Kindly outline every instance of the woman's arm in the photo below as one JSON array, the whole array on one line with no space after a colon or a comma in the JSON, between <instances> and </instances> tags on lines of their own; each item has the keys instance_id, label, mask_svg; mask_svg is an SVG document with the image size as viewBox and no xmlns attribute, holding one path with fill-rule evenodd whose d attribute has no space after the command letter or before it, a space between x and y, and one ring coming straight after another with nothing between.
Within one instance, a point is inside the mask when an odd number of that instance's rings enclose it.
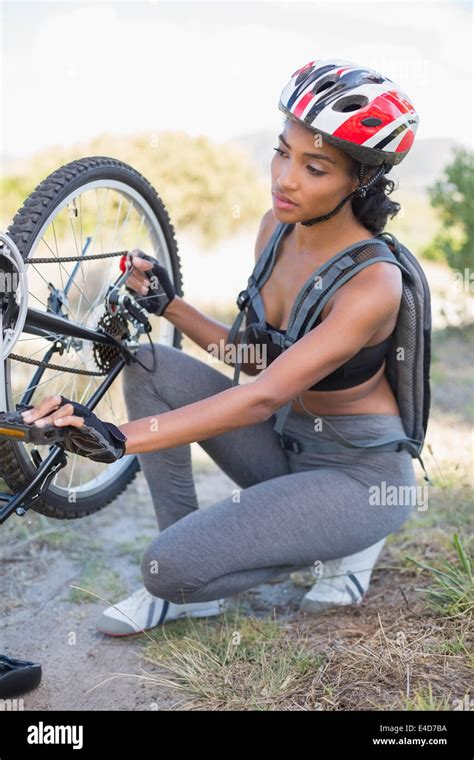
<instances>
[{"instance_id":1,"label":"woman's arm","mask_svg":"<svg viewBox=\"0 0 474 760\"><path fill-rule=\"evenodd\" d=\"M166 310L165 317L169 319L175 327L183 332L194 342L209 353L210 346L215 344L219 347L228 345L227 338L231 327L208 317L176 295ZM255 262L257 261L273 231L277 223L270 208L264 215L260 223L254 250ZM248 365L242 362L241 371L250 374L255 374L254 364ZM228 352L228 356L222 355L222 359L227 365L234 366L234 362L231 361L232 352ZM239 345L243 330L239 330L234 345Z\"/></svg>"},{"instance_id":2,"label":"woman's arm","mask_svg":"<svg viewBox=\"0 0 474 760\"><path fill-rule=\"evenodd\" d=\"M402 292L402 277L398 267L387 262L377 262L358 273L336 292L328 315L322 322L280 355L264 370L251 385L262 385L261 397L267 400L272 413L331 373L359 352L384 325L389 325L400 308Z\"/></svg>"},{"instance_id":3,"label":"woman's arm","mask_svg":"<svg viewBox=\"0 0 474 760\"><path fill-rule=\"evenodd\" d=\"M236 352L229 350L230 346L240 346L243 330L239 330L233 343L228 343L228 336L231 328L207 316L177 296L167 308L164 316L170 320L174 326L188 336L191 340L209 353L215 356L228 366L234 367L236 362L232 359ZM241 364L241 372L250 375L256 375L260 370L256 368L255 362L245 362L246 353L243 353L243 360Z\"/></svg>"},{"instance_id":4,"label":"woman's arm","mask_svg":"<svg viewBox=\"0 0 474 760\"><path fill-rule=\"evenodd\" d=\"M261 388L254 383L232 387L220 393L177 409L143 418L116 426L127 438L123 449L124 442L120 438L121 455L148 452L176 446L206 439L225 432L264 421L270 416L266 399L262 399L260 395ZM88 415L96 419L102 443L109 438L109 433L103 429L110 424L99 419L85 407L59 395L46 397L39 404L21 413L24 422L42 427L49 424L79 428L84 427L85 423L91 425Z\"/></svg>"},{"instance_id":5,"label":"woman's arm","mask_svg":"<svg viewBox=\"0 0 474 760\"><path fill-rule=\"evenodd\" d=\"M234 367L236 363L232 360L233 352L226 349L230 345L227 340L231 327L209 317L188 303L182 298L176 294L167 307L163 316L191 340L207 352L215 356L228 366ZM137 256L133 256L133 269L127 281L127 285L142 295L146 295L149 288L149 282L143 273L153 267L152 263ZM255 260L256 262L277 223L273 216L272 210L268 210L261 220L255 246ZM241 365L242 373L254 375L259 371L253 363L248 364L243 361ZM232 345L236 346L240 345L243 330L239 330L235 341Z\"/></svg>"},{"instance_id":6,"label":"woman's arm","mask_svg":"<svg viewBox=\"0 0 474 760\"><path fill-rule=\"evenodd\" d=\"M167 308L164 316L179 330L207 352L211 354L211 348L214 344L220 347L221 345L225 347L230 327L220 322L209 317L188 303L178 296L176 296ZM227 364L230 362L223 362Z\"/></svg>"},{"instance_id":7,"label":"woman's arm","mask_svg":"<svg viewBox=\"0 0 474 760\"><path fill-rule=\"evenodd\" d=\"M126 453L137 453L170 447L205 439L238 428L266 420L279 408L343 364L360 350L384 324L388 323L400 306L402 283L400 269L389 263L379 262L365 269L344 285L335 297L329 314L323 322L285 351L252 382L230 388L211 397L165 413L124 424L119 427L128 437Z\"/></svg>"},{"instance_id":8,"label":"woman's arm","mask_svg":"<svg viewBox=\"0 0 474 760\"><path fill-rule=\"evenodd\" d=\"M127 436L125 454L133 454L153 451L207 439L225 432L264 421L270 417L267 400L260 397L261 388L255 382L233 387L207 398L167 412L161 413L119 425L119 429Z\"/></svg>"},{"instance_id":9,"label":"woman's arm","mask_svg":"<svg viewBox=\"0 0 474 760\"><path fill-rule=\"evenodd\" d=\"M176 294L167 307L163 317L169 320L174 326L202 348L209 353L215 353L214 344L218 346L225 345L230 327L218 321L208 317L188 303ZM150 286L149 279L143 274L153 266L152 262L135 255L132 260L133 267L127 281L128 286L142 296L147 295ZM223 362L227 354L222 350Z\"/></svg>"}]
</instances>

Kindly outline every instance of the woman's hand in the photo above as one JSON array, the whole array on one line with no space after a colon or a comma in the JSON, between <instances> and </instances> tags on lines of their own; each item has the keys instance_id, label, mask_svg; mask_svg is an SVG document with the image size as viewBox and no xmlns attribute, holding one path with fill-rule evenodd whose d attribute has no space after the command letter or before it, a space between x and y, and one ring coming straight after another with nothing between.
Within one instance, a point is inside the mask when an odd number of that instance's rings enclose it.
<instances>
[{"instance_id":1,"label":"woman's hand","mask_svg":"<svg viewBox=\"0 0 474 760\"><path fill-rule=\"evenodd\" d=\"M49 424L65 428L65 439L56 444L68 451L101 462L107 463L114 462L125 454L127 437L117 426L112 423L102 421L90 410L85 406L59 395L47 397L40 404L20 413L27 424L34 424L39 427Z\"/></svg>"},{"instance_id":2,"label":"woman's hand","mask_svg":"<svg viewBox=\"0 0 474 760\"><path fill-rule=\"evenodd\" d=\"M63 404L62 399L65 398L58 395L47 397L38 405L21 413L24 422L30 424L35 423L38 427L42 427L48 424L54 424L59 426L66 425L70 425L80 427L84 426L84 417L75 415L73 404L66 399L67 403Z\"/></svg>"},{"instance_id":3,"label":"woman's hand","mask_svg":"<svg viewBox=\"0 0 474 760\"><path fill-rule=\"evenodd\" d=\"M147 295L150 285L149 277L145 276L145 271L152 269L153 263L139 256L138 255L138 249L129 252L132 257L132 262L133 266L130 274L126 281L127 287L141 295Z\"/></svg>"},{"instance_id":4,"label":"woman's hand","mask_svg":"<svg viewBox=\"0 0 474 760\"><path fill-rule=\"evenodd\" d=\"M133 249L130 253L132 257L133 268L126 282L126 288L139 294L137 301L149 312L159 316L163 315L166 309L176 295L175 289L167 270L157 260L138 249Z\"/></svg>"}]
</instances>

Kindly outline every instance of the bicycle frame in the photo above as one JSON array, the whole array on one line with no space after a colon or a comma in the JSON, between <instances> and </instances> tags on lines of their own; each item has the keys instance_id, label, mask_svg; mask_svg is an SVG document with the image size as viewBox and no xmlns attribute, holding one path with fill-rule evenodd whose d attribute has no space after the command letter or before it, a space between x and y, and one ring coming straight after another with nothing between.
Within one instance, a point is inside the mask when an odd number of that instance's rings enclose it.
<instances>
[{"instance_id":1,"label":"bicycle frame","mask_svg":"<svg viewBox=\"0 0 474 760\"><path fill-rule=\"evenodd\" d=\"M118 348L123 350L124 346L112 336L101 330L90 329L54 313L39 311L29 306L23 327L24 332L56 342L58 335L88 340ZM41 463L32 481L19 492L13 495L6 492L0 492L0 502L7 501L6 505L0 507L0 525L14 512L21 517L44 492L57 471L66 465L68 460L63 448L53 443L48 455ZM128 361L123 358L119 359L85 405L92 411L102 398L126 364L133 360L133 355L128 351ZM3 312L0 306L0 406L6 411L4 360L3 353ZM30 386L22 396L21 404L28 404L37 385L45 371L45 367L38 367L32 379ZM132 316L143 315L143 311L131 297L129 300L132 306ZM126 278L128 271L110 286L116 292ZM66 294L78 269L76 265L64 289ZM54 345L45 353L44 360L48 361L55 350ZM145 319L140 319L147 332L152 328L148 321L145 326ZM89 238L82 253L86 251L90 241ZM9 241L9 237L1 235Z\"/></svg>"}]
</instances>

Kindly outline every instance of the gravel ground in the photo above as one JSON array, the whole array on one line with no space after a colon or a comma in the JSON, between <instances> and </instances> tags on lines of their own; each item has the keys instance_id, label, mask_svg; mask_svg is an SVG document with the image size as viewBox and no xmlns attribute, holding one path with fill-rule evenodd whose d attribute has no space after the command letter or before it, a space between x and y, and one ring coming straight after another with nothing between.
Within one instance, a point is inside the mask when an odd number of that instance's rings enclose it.
<instances>
[{"instance_id":1,"label":"gravel ground","mask_svg":"<svg viewBox=\"0 0 474 760\"><path fill-rule=\"evenodd\" d=\"M24 710L129 710L172 709L177 703L177 695L137 677L143 672L138 656L149 639L144 635L122 638L107 637L96 628L95 621L104 607L121 599L142 585L139 563L142 551L157 530L155 517L144 475L140 472L136 479L116 501L101 512L77 521L56 521L31 512L21 520L14 515L3 527L4 539L2 554L4 570L0 608L2 618L1 651L13 657L38 661L42 664L43 676L40 686L23 697ZM274 609L281 620L297 611L304 590L295 586L288 578L276 583L267 583L229 599L230 608L238 604L240 609L257 616L271 614ZM200 507L204 508L227 495L235 485L203 452L198 454L196 444L192 444L196 486ZM107 600L107 603L71 588L71 584L85 587ZM125 674L111 679L111 673Z\"/></svg>"}]
</instances>

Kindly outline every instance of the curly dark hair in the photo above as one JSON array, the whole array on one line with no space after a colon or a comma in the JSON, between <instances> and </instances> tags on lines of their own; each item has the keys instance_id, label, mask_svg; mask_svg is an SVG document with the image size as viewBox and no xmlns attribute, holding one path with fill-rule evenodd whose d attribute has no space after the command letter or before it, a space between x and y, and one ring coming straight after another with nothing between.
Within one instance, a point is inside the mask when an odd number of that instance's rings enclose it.
<instances>
[{"instance_id":1,"label":"curly dark hair","mask_svg":"<svg viewBox=\"0 0 474 760\"><path fill-rule=\"evenodd\" d=\"M395 182L387 177L384 173L368 190L366 197L351 197L352 210L357 219L371 232L376 235L382 232L386 226L388 217L392 218L400 211L401 205L387 197L395 188ZM353 179L357 179L359 175L360 162L350 157L350 163L349 176ZM363 182L365 183L373 174L377 170L372 167L368 167Z\"/></svg>"}]
</instances>

